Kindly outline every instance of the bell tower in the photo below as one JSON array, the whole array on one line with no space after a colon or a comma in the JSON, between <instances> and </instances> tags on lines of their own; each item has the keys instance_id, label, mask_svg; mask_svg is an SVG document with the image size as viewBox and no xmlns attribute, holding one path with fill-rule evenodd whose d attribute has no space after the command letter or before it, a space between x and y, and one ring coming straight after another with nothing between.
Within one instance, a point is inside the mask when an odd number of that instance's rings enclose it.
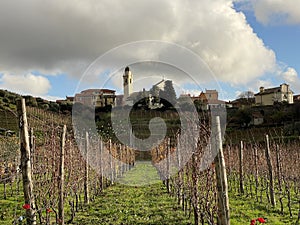
<instances>
[{"instance_id":1,"label":"bell tower","mask_svg":"<svg viewBox=\"0 0 300 225\"><path fill-rule=\"evenodd\" d=\"M128 66L125 69L123 76L123 85L124 95L124 99L123 97L124 102L126 102L128 97L132 94L133 84L133 77L131 72Z\"/></svg>"}]
</instances>

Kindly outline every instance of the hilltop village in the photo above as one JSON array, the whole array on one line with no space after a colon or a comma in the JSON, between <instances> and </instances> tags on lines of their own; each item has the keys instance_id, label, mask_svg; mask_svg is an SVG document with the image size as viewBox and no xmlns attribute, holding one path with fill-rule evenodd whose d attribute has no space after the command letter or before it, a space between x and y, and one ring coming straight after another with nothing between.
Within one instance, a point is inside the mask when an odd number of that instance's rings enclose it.
<instances>
[{"instance_id":1,"label":"hilltop village","mask_svg":"<svg viewBox=\"0 0 300 225\"><path fill-rule=\"evenodd\" d=\"M295 95L288 84L284 83L276 87L265 88L260 86L257 93L246 91L240 94L237 99L230 101L226 101L219 99L219 94L217 90L211 90L207 89L203 91L199 91L199 95L181 94L177 99L172 80L163 79L153 85L150 90L141 90L137 92L133 92L134 77L132 72L129 67L126 67L123 74L123 95L116 95L116 90L106 89L90 89L84 90L72 97L67 97L63 100L57 100L56 103L60 104L72 104L74 102L99 108L106 108L128 106L134 106L135 109L140 108L144 110L157 110L170 109L176 104L181 104L185 97L190 97L198 111L207 111L213 108L226 107L228 116L227 122L229 127L238 127L243 128L251 126L275 126L293 123L297 125L300 118L300 95Z\"/></svg>"},{"instance_id":2,"label":"hilltop village","mask_svg":"<svg viewBox=\"0 0 300 225\"><path fill-rule=\"evenodd\" d=\"M198 112L206 112L213 108L226 108L227 114L227 129L235 129L253 127L264 127L283 126L286 134L296 135L300 134L300 95L295 95L288 84L284 83L276 87L265 88L260 86L257 93L246 91L240 94L237 99L230 101L226 101L219 99L219 94L217 90L207 89L199 92L199 95L182 94L177 97L173 85L172 80L162 79L153 85L149 90L143 89L136 92L133 91L134 78L133 73L128 66L123 71L123 94L116 95L116 90L108 89L91 89L83 90L74 96L66 96L66 99L58 100L55 102L45 100L41 98L35 98L31 96L23 96L26 100L26 105L64 114L71 114L73 104L81 104L95 108L101 112L109 112L112 107L123 107L130 106L137 110L142 110L146 111L153 110L163 111L168 110L174 110L174 106L183 106L185 103L184 99L189 96ZM6 108L15 111L15 100L18 95L4 90L0 90L1 116Z\"/></svg>"}]
</instances>

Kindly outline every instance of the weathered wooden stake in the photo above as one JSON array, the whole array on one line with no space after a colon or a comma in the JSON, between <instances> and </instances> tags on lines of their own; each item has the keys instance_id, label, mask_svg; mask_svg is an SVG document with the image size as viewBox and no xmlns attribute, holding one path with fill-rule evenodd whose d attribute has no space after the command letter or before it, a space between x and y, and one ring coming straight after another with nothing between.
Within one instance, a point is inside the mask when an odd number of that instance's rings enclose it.
<instances>
[{"instance_id":1,"label":"weathered wooden stake","mask_svg":"<svg viewBox=\"0 0 300 225\"><path fill-rule=\"evenodd\" d=\"M255 187L256 201L258 201L258 189L259 185L258 178L258 155L257 146L255 146L254 149L254 158L255 174Z\"/></svg>"},{"instance_id":2,"label":"weathered wooden stake","mask_svg":"<svg viewBox=\"0 0 300 225\"><path fill-rule=\"evenodd\" d=\"M23 189L25 204L29 204L30 208L26 210L26 214L27 224L30 225L36 225L35 203L33 191L33 186L31 170L31 161L29 140L28 127L26 112L25 98L17 101L17 107L19 120L20 136L20 140L21 162L21 166L23 182Z\"/></svg>"},{"instance_id":3,"label":"weathered wooden stake","mask_svg":"<svg viewBox=\"0 0 300 225\"><path fill-rule=\"evenodd\" d=\"M229 207L228 188L226 170L225 161L223 151L222 140L221 133L220 118L218 115L215 119L215 132L211 134L216 136L216 142L218 143L212 143L212 144L217 146L218 153L215 159L216 180L217 184L217 192L218 212L218 222L217 220L218 225L230 225L230 212Z\"/></svg>"},{"instance_id":4,"label":"weathered wooden stake","mask_svg":"<svg viewBox=\"0 0 300 225\"><path fill-rule=\"evenodd\" d=\"M114 171L113 158L112 153L113 149L112 148L112 143L110 138L109 143L109 156L110 164L110 168L111 172L110 170L111 176L110 174L111 178L111 184L114 184Z\"/></svg>"},{"instance_id":5,"label":"weathered wooden stake","mask_svg":"<svg viewBox=\"0 0 300 225\"><path fill-rule=\"evenodd\" d=\"M170 156L171 158L170 153L170 138L168 138L167 143L167 157L166 155L167 159L167 171L166 184L168 193L170 193L171 189L170 191Z\"/></svg>"},{"instance_id":6,"label":"weathered wooden stake","mask_svg":"<svg viewBox=\"0 0 300 225\"><path fill-rule=\"evenodd\" d=\"M178 168L179 172L178 173L178 191L177 195L178 199L178 204L181 206L183 206L183 177L182 179L183 172L181 160L181 146L177 146L177 154Z\"/></svg>"},{"instance_id":7,"label":"weathered wooden stake","mask_svg":"<svg viewBox=\"0 0 300 225\"><path fill-rule=\"evenodd\" d=\"M31 162L32 172L34 169L34 165L35 161L34 157L35 145L35 141L33 128L31 128L29 133L30 143L30 150L31 158Z\"/></svg>"},{"instance_id":8,"label":"weathered wooden stake","mask_svg":"<svg viewBox=\"0 0 300 225\"><path fill-rule=\"evenodd\" d=\"M98 161L99 159L100 169L99 167L100 171L99 170L100 174L100 187L101 191L102 191L104 187L103 182L103 165L104 167L102 159L103 149L103 143L102 139L100 139L99 148L99 157Z\"/></svg>"},{"instance_id":9,"label":"weathered wooden stake","mask_svg":"<svg viewBox=\"0 0 300 225\"><path fill-rule=\"evenodd\" d=\"M282 189L282 185L281 168L281 162L280 149L278 143L276 146L276 158L277 174L278 185L279 193L279 199L278 199L280 203L281 213L282 214L284 213L283 196Z\"/></svg>"},{"instance_id":10,"label":"weathered wooden stake","mask_svg":"<svg viewBox=\"0 0 300 225\"><path fill-rule=\"evenodd\" d=\"M194 223L195 225L199 225L200 221L200 217L199 213L200 213L199 205L199 201L198 192L199 182L197 170L197 164L198 158L196 154L193 154L192 159L192 193L193 197L192 198L192 203L194 214Z\"/></svg>"},{"instance_id":11,"label":"weathered wooden stake","mask_svg":"<svg viewBox=\"0 0 300 225\"><path fill-rule=\"evenodd\" d=\"M84 202L85 204L89 204L89 184L88 182L89 178L88 161L89 142L89 137L88 132L86 132L85 139L85 169L84 186Z\"/></svg>"},{"instance_id":12,"label":"weathered wooden stake","mask_svg":"<svg viewBox=\"0 0 300 225\"><path fill-rule=\"evenodd\" d=\"M243 177L244 179L243 174L244 174L243 169L243 152L244 150L243 141L240 142L239 155L239 190L241 194L244 194L244 188Z\"/></svg>"},{"instance_id":13,"label":"weathered wooden stake","mask_svg":"<svg viewBox=\"0 0 300 225\"><path fill-rule=\"evenodd\" d=\"M64 164L65 146L66 127L64 124L61 139L60 159L59 176L59 198L58 209L59 225L64 225Z\"/></svg>"},{"instance_id":14,"label":"weathered wooden stake","mask_svg":"<svg viewBox=\"0 0 300 225\"><path fill-rule=\"evenodd\" d=\"M266 135L266 148L265 152L268 168L269 175L270 187L269 186L270 199L272 206L275 207L276 205L274 190L274 175L272 162L270 154L269 137L270 136Z\"/></svg>"}]
</instances>

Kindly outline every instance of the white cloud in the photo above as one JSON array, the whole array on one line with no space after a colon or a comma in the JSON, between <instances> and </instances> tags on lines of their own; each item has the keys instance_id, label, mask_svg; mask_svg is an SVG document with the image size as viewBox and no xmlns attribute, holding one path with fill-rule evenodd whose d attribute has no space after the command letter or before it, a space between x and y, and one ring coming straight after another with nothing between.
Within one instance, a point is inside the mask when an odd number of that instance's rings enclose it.
<instances>
[{"instance_id":1,"label":"white cloud","mask_svg":"<svg viewBox=\"0 0 300 225\"><path fill-rule=\"evenodd\" d=\"M65 97L55 96L45 95L41 95L43 96L38 96L49 101L51 101L55 102L56 100L60 100L65 99Z\"/></svg>"},{"instance_id":2,"label":"white cloud","mask_svg":"<svg viewBox=\"0 0 300 225\"><path fill-rule=\"evenodd\" d=\"M24 1L0 1L0 71L8 71L12 74L24 74L31 70L42 71L46 74L66 73L71 76L80 77L86 68L95 58L118 45L134 41L151 39L168 41L177 43L190 49L201 57L220 81L229 82L233 84L244 84L257 79L268 72L272 72L276 66L276 60L275 53L266 47L249 26L243 13L234 11L232 0L196 0L182 1L156 0L152 1L140 0L125 1L111 0L93 0L89 1L83 0L74 1L70 0L61 1L57 0L47 1L32 0ZM128 57L132 55L138 58L146 52L140 51L126 52L121 57ZM149 48L150 53L159 56L161 52ZM173 77L180 81L182 76ZM173 55L169 57L178 57Z\"/></svg>"},{"instance_id":3,"label":"white cloud","mask_svg":"<svg viewBox=\"0 0 300 225\"><path fill-rule=\"evenodd\" d=\"M285 72L282 73L282 75L285 81L289 83L292 83L297 81L298 79L298 74L296 70L294 68L288 67Z\"/></svg>"},{"instance_id":4,"label":"white cloud","mask_svg":"<svg viewBox=\"0 0 300 225\"><path fill-rule=\"evenodd\" d=\"M297 71L294 68L288 67L285 71L280 74L282 77L285 83L290 84L292 89L295 91L298 90L300 90L300 79L299 79Z\"/></svg>"},{"instance_id":5,"label":"white cloud","mask_svg":"<svg viewBox=\"0 0 300 225\"><path fill-rule=\"evenodd\" d=\"M3 89L7 89L15 92L21 94L31 94L35 96L39 96L44 95L48 92L51 87L49 80L42 76L39 76L31 74L22 75L22 76L18 75L14 75L6 73L4 73L0 79L0 88Z\"/></svg>"},{"instance_id":6,"label":"white cloud","mask_svg":"<svg viewBox=\"0 0 300 225\"><path fill-rule=\"evenodd\" d=\"M252 8L258 21L265 25L270 24L300 24L300 9L298 6L300 1L296 0L250 0L252 1L246 0L236 0L234 1L239 2L246 3L247 6L252 5Z\"/></svg>"}]
</instances>

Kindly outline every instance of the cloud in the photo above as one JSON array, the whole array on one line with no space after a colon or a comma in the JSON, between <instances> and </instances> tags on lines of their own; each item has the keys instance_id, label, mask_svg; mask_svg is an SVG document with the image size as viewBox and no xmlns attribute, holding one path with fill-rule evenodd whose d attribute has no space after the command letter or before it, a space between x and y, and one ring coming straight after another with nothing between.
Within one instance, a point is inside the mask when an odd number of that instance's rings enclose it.
<instances>
[{"instance_id":1,"label":"cloud","mask_svg":"<svg viewBox=\"0 0 300 225\"><path fill-rule=\"evenodd\" d=\"M258 21L265 25L272 24L274 25L279 24L279 25L286 24L294 25L296 24L300 24L300 8L298 7L297 6L298 2L294 0L255 0L251 1L247 0L240 0L235 2L244 3L249 6L251 4L254 11L256 17Z\"/></svg>"},{"instance_id":2,"label":"cloud","mask_svg":"<svg viewBox=\"0 0 300 225\"><path fill-rule=\"evenodd\" d=\"M288 67L285 72L282 73L282 75L285 81L289 83L293 83L297 81L298 79L298 74L296 70L294 68Z\"/></svg>"},{"instance_id":3,"label":"cloud","mask_svg":"<svg viewBox=\"0 0 300 225\"><path fill-rule=\"evenodd\" d=\"M176 0L172 1L162 0L145 1L141 0L124 1L112 0L87 0L43 1L35 0L21 1L0 1L0 71L7 71L11 74L25 74L31 71L38 71L44 74L56 74L65 73L71 76L79 78L93 60L110 49L129 42L143 40L160 40L172 42L185 46L201 57L220 81L236 84L245 84L262 76L268 72L272 72L276 66L276 60L275 53L266 47L263 42L254 32L247 22L244 14L234 9L232 0L192 0L186 1ZM150 52L159 58L162 50L148 49L148 53L137 50L126 52L120 57L130 57L134 55L137 59ZM181 75L173 77L180 83ZM178 57L169 53L170 57Z\"/></svg>"},{"instance_id":4,"label":"cloud","mask_svg":"<svg viewBox=\"0 0 300 225\"><path fill-rule=\"evenodd\" d=\"M299 79L297 71L293 68L291 67L287 67L285 71L284 71L280 74L282 78L286 83L291 85L291 87L294 91L296 90L300 90L300 79Z\"/></svg>"},{"instance_id":5,"label":"cloud","mask_svg":"<svg viewBox=\"0 0 300 225\"><path fill-rule=\"evenodd\" d=\"M31 74L27 74L22 76L18 75L14 75L5 73L0 78L0 88L3 89L8 89L17 93L22 94L31 94L35 96L39 96L44 95L48 92L51 87L50 83L48 79L42 76L38 76Z\"/></svg>"}]
</instances>

